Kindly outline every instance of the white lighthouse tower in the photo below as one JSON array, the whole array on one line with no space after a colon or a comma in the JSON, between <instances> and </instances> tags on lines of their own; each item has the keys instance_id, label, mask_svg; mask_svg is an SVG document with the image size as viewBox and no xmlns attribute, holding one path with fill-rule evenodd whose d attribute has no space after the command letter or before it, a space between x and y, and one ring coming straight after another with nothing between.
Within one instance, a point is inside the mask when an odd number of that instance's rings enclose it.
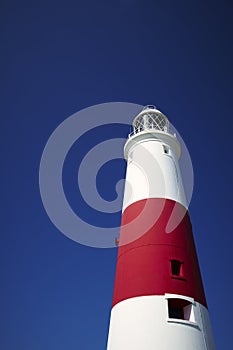
<instances>
[{"instance_id":1,"label":"white lighthouse tower","mask_svg":"<svg viewBox=\"0 0 233 350\"><path fill-rule=\"evenodd\" d=\"M121 228L113 300L110 323L107 350L214 350L215 348L203 286L192 232L192 228L187 208L179 166L179 160L181 153L180 145L175 135L169 133L169 123L167 117L153 106L148 106L143 109L133 121L133 132L125 144L125 157L127 161L127 169Z\"/></svg>"}]
</instances>

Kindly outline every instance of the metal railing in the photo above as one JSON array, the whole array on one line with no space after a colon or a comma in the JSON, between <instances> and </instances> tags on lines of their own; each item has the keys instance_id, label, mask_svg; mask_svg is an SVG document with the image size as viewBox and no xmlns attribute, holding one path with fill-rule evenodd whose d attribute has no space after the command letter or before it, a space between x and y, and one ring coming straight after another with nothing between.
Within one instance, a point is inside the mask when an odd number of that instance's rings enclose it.
<instances>
[{"instance_id":1,"label":"metal railing","mask_svg":"<svg viewBox=\"0 0 233 350\"><path fill-rule=\"evenodd\" d=\"M143 132L148 132L159 131L170 134L169 129L169 122L166 116L156 109L156 107L152 106L146 106L138 116L134 119L132 127L133 129L128 136L131 137L136 134ZM177 136L174 133L173 136Z\"/></svg>"}]
</instances>

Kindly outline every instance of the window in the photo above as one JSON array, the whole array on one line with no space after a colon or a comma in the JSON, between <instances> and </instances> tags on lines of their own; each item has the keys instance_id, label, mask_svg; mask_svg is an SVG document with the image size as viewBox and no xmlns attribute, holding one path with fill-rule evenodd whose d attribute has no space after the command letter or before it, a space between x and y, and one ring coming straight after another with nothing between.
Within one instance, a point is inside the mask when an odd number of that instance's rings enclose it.
<instances>
[{"instance_id":1,"label":"window","mask_svg":"<svg viewBox=\"0 0 233 350\"><path fill-rule=\"evenodd\" d=\"M170 319L179 319L188 321L195 322L194 318L193 305L190 301L182 299L174 298L169 298L168 301L168 315Z\"/></svg>"},{"instance_id":2,"label":"window","mask_svg":"<svg viewBox=\"0 0 233 350\"><path fill-rule=\"evenodd\" d=\"M169 261L171 262L171 272L173 276L183 277L183 271L182 262L178 260L173 260Z\"/></svg>"},{"instance_id":3,"label":"window","mask_svg":"<svg viewBox=\"0 0 233 350\"><path fill-rule=\"evenodd\" d=\"M169 154L169 147L165 145L163 145L163 150L165 154Z\"/></svg>"}]
</instances>

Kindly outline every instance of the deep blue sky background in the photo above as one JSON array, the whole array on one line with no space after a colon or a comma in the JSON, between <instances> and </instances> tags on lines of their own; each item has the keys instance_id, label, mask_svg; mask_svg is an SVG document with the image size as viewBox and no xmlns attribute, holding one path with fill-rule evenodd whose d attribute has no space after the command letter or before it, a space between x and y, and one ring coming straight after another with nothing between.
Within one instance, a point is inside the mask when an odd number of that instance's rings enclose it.
<instances>
[{"instance_id":1,"label":"deep blue sky background","mask_svg":"<svg viewBox=\"0 0 233 350\"><path fill-rule=\"evenodd\" d=\"M195 175L195 187L190 209L194 232L217 348L221 350L233 348L232 331L232 248L233 244L232 223L232 77L232 3L228 1L155 1L143 0L93 1L3 1L0 6L1 25L1 144L2 206L0 261L0 349L5 350L103 350L106 346L116 259L116 249L94 249L77 244L64 236L51 223L44 209L40 198L38 182L39 163L44 146L53 130L66 118L80 109L99 103L116 101L131 102L144 105L153 103L163 111L182 135L191 154ZM113 166L108 169L110 198L116 179ZM124 172L124 163L119 163L115 168L120 178ZM68 167L72 173L77 165L71 163ZM69 183L68 193L73 187L75 192L75 183Z\"/></svg>"}]
</instances>

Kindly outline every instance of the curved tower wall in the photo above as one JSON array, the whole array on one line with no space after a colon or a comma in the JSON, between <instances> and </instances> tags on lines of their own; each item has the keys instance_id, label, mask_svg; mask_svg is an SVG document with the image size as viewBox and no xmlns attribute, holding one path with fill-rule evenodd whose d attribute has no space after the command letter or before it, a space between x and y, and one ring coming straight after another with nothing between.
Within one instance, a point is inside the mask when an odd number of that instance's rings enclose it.
<instances>
[{"instance_id":1,"label":"curved tower wall","mask_svg":"<svg viewBox=\"0 0 233 350\"><path fill-rule=\"evenodd\" d=\"M168 133L165 116L155 109L149 108L141 112L145 120L146 113L155 118L159 117L164 122L163 129L157 127L149 128L147 122L125 142L125 157L127 161L126 181L122 216L122 220L113 299L111 315L107 350L173 350L208 350L215 350L208 312L192 231L190 219L187 209L184 191L179 167L180 147L179 143L175 136Z\"/></svg>"}]
</instances>

